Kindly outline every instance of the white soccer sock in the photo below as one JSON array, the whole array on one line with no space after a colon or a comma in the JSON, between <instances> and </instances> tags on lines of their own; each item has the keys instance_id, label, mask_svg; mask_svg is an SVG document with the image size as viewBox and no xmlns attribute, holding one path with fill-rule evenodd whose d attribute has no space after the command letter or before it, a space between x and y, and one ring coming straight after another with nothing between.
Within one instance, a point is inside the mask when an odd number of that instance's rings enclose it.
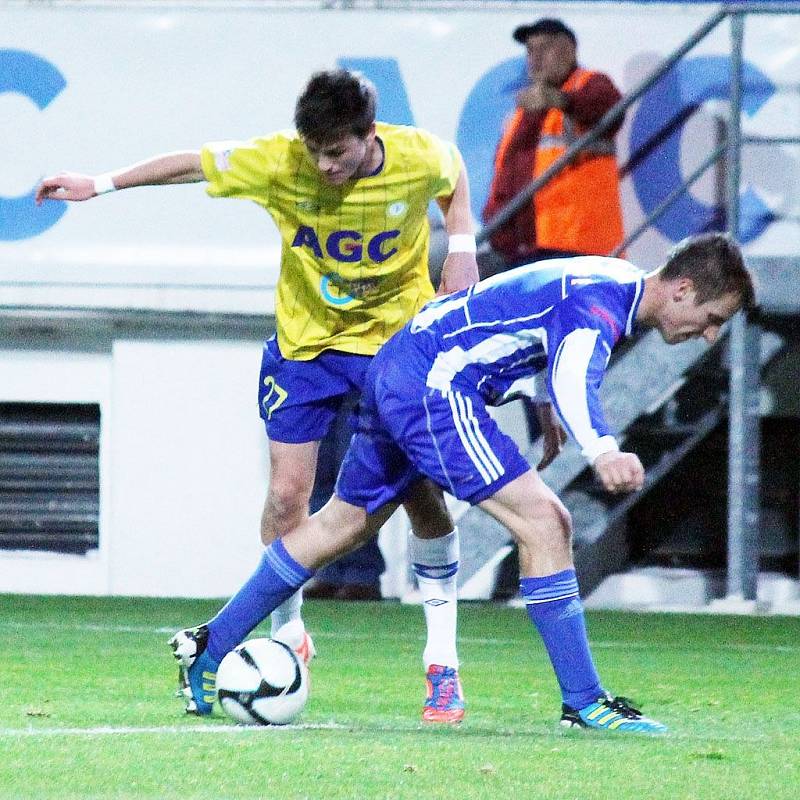
<instances>
[{"instance_id":1,"label":"white soccer sock","mask_svg":"<svg viewBox=\"0 0 800 800\"><path fill-rule=\"evenodd\" d=\"M412 532L409 538L409 554L423 600L423 606L427 627L427 640L423 655L423 659L426 670L433 664L458 668L459 664L456 643L457 611L457 573L459 558L459 540L457 526L449 535L434 539L421 539Z\"/></svg>"},{"instance_id":2,"label":"white soccer sock","mask_svg":"<svg viewBox=\"0 0 800 800\"><path fill-rule=\"evenodd\" d=\"M293 594L271 612L271 637L278 639L293 648L301 646L305 628L301 615L302 599L302 587Z\"/></svg>"}]
</instances>

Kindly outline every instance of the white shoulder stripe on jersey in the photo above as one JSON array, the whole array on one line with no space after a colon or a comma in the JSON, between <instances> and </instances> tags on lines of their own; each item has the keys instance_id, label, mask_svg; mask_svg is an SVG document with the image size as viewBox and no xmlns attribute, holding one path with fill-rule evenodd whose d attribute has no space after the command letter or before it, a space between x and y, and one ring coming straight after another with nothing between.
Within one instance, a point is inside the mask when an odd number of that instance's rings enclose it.
<instances>
[{"instance_id":1,"label":"white shoulder stripe on jersey","mask_svg":"<svg viewBox=\"0 0 800 800\"><path fill-rule=\"evenodd\" d=\"M426 305L412 318L411 325L411 333L417 333L428 328L434 323L442 318L454 310L463 309L465 314L465 318L469 323L469 317L466 308L472 292L471 287L463 296L447 299L435 299Z\"/></svg>"},{"instance_id":2,"label":"white shoulder stripe on jersey","mask_svg":"<svg viewBox=\"0 0 800 800\"><path fill-rule=\"evenodd\" d=\"M470 312L470 305L468 301L464 307L464 311L467 329L473 325L472 320ZM467 295L468 300L472 296L473 292L471 290Z\"/></svg>"},{"instance_id":3,"label":"white shoulder stripe on jersey","mask_svg":"<svg viewBox=\"0 0 800 800\"><path fill-rule=\"evenodd\" d=\"M447 351L438 353L427 375L426 383L428 387L442 391L449 391L454 377L471 364L492 364L517 352L538 344L542 349L542 353L546 352L546 332L544 328L533 328L510 333L496 334L481 341L467 351L458 345Z\"/></svg>"},{"instance_id":4,"label":"white shoulder stripe on jersey","mask_svg":"<svg viewBox=\"0 0 800 800\"><path fill-rule=\"evenodd\" d=\"M589 366L599 335L599 331L590 329L575 329L565 336L558 349L552 374L552 384L554 399L564 420L583 453L592 452L600 437L593 427L587 396L586 379Z\"/></svg>"},{"instance_id":5,"label":"white shoulder stripe on jersey","mask_svg":"<svg viewBox=\"0 0 800 800\"><path fill-rule=\"evenodd\" d=\"M541 311L531 314L516 318L504 319L498 319L480 322L472 323L468 313L469 309L469 304L465 308L465 313L467 316L467 324L461 328L448 333L443 334L442 338L446 339L461 335L466 332L488 327L506 326L507 327L516 325L546 316L553 309L552 305Z\"/></svg>"},{"instance_id":6,"label":"white shoulder stripe on jersey","mask_svg":"<svg viewBox=\"0 0 800 800\"><path fill-rule=\"evenodd\" d=\"M631 306L626 323L625 332L626 336L630 336L632 332L636 315L644 286L644 279L642 276L637 282L634 300Z\"/></svg>"}]
</instances>

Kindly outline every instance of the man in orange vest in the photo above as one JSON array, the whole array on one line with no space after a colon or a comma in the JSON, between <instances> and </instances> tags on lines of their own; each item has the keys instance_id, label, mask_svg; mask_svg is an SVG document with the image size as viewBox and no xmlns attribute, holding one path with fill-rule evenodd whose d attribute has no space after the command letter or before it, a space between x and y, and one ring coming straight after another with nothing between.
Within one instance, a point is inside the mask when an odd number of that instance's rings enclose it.
<instances>
[{"instance_id":1,"label":"man in orange vest","mask_svg":"<svg viewBox=\"0 0 800 800\"><path fill-rule=\"evenodd\" d=\"M595 125L622 97L608 75L579 67L576 58L577 41L574 32L558 19L544 18L532 24L522 25L515 29L512 37L526 48L530 84L518 94L516 111L506 127L497 149L494 176L483 216L487 223L536 177L540 175L580 137ZM608 134L581 152L578 157L537 192L531 202L489 238L494 250L502 259L506 268L546 258L587 254L607 255L622 242L624 235L614 137L622 123L622 118Z\"/></svg>"}]
</instances>

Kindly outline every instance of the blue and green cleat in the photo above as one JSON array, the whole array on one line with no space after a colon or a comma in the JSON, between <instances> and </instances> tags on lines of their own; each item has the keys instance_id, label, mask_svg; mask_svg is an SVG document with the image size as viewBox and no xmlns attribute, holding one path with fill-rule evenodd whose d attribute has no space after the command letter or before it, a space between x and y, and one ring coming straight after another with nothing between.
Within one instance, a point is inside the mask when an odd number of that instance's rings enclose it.
<instances>
[{"instance_id":1,"label":"blue and green cleat","mask_svg":"<svg viewBox=\"0 0 800 800\"><path fill-rule=\"evenodd\" d=\"M179 686L177 695L183 698L186 704L186 713L203 716L211 714L216 696L216 674L219 664L207 653L208 629L205 624L194 628L185 629L176 633L169 641L173 654L179 665Z\"/></svg>"},{"instance_id":2,"label":"blue and green cleat","mask_svg":"<svg viewBox=\"0 0 800 800\"><path fill-rule=\"evenodd\" d=\"M596 701L581 709L574 709L563 703L560 725L569 728L578 728L650 734L662 734L667 732L667 726L643 716L641 712L630 704L629 700L623 697L615 697L608 694L599 697Z\"/></svg>"}]
</instances>

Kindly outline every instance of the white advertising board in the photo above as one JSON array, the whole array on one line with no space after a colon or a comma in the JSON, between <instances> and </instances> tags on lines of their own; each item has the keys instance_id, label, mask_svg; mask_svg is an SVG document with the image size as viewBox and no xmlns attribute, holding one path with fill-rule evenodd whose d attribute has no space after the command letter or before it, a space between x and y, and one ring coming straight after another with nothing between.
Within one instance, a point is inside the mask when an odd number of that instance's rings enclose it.
<instances>
[{"instance_id":1,"label":"white advertising board","mask_svg":"<svg viewBox=\"0 0 800 800\"><path fill-rule=\"evenodd\" d=\"M31 196L41 176L64 170L99 174L162 152L197 148L208 140L245 138L290 126L295 98L311 71L338 65L362 68L381 90L380 116L388 121L414 123L459 143L469 169L476 219L486 194L496 142L524 75L523 50L510 36L515 26L546 14L559 16L577 31L580 63L608 73L626 94L717 10L717 4L562 3L520 8L336 9L164 4L0 4L0 294L22 302L37 285L77 287L73 305L94 287L230 287L241 298L275 284L279 241L268 215L252 204L208 199L200 185L146 188L101 197L85 204L48 203L36 209ZM677 69L629 112L617 142L621 164L633 163L623 182L626 229L632 230L714 147L728 89L730 30L725 22L695 48ZM799 61L800 16L752 15L746 20L744 133L790 137L800 135ZM776 255L800 251L798 179L799 145L745 146L742 172L743 238L750 253ZM710 170L659 224L628 251L644 267L654 266L670 243L710 222L719 199L719 171ZM141 293L138 302L148 306L153 296Z\"/></svg>"}]
</instances>

